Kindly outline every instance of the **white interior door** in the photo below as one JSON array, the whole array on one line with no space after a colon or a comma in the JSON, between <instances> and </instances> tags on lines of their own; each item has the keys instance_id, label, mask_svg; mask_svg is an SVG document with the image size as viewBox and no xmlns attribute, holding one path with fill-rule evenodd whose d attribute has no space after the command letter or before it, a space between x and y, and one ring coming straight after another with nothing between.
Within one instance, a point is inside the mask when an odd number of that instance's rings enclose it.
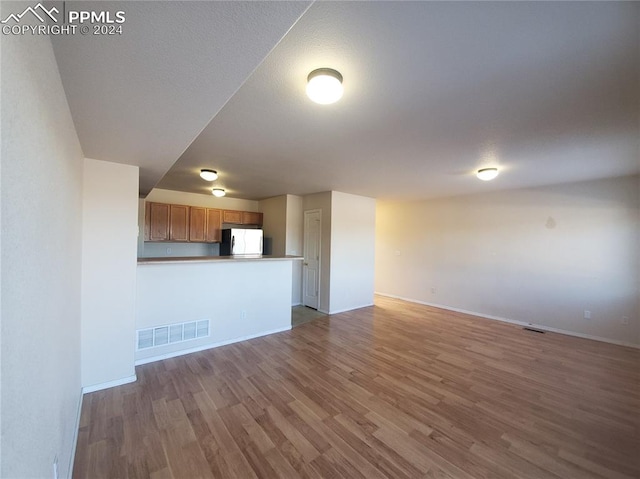
<instances>
[{"instance_id":1,"label":"white interior door","mask_svg":"<svg viewBox=\"0 0 640 479\"><path fill-rule=\"evenodd\" d=\"M303 253L304 257L303 268L303 304L314 309L318 309L319 305L320 263L321 229L321 210L310 210L304 212L304 240Z\"/></svg>"}]
</instances>

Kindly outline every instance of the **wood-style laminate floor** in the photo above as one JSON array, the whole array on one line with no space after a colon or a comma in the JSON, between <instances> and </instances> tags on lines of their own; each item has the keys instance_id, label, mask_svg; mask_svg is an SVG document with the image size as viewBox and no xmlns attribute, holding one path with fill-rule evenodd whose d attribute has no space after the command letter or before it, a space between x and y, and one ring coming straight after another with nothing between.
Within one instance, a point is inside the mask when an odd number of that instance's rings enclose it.
<instances>
[{"instance_id":1,"label":"wood-style laminate floor","mask_svg":"<svg viewBox=\"0 0 640 479\"><path fill-rule=\"evenodd\" d=\"M84 396L73 478L252 478L256 477L367 478L640 478L640 350L550 333L537 334L512 325L385 298L376 298L376 306L314 320L286 332L138 367L138 382Z\"/></svg>"}]
</instances>

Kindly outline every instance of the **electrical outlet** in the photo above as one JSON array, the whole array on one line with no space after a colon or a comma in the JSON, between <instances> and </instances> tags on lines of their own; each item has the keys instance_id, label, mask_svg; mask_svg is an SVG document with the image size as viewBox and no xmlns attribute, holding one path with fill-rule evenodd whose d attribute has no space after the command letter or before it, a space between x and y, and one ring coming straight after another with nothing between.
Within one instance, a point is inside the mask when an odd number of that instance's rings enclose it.
<instances>
[{"instance_id":1,"label":"electrical outlet","mask_svg":"<svg viewBox=\"0 0 640 479\"><path fill-rule=\"evenodd\" d=\"M431 292L432 294L436 294L437 292L437 288L435 287L431 287Z\"/></svg>"},{"instance_id":2,"label":"electrical outlet","mask_svg":"<svg viewBox=\"0 0 640 479\"><path fill-rule=\"evenodd\" d=\"M629 318L627 316L623 316L621 322L623 323L621 324L628 325L629 323Z\"/></svg>"},{"instance_id":3,"label":"electrical outlet","mask_svg":"<svg viewBox=\"0 0 640 479\"><path fill-rule=\"evenodd\" d=\"M591 319L591 312L587 310L585 310L584 313L584 319L589 320Z\"/></svg>"},{"instance_id":4,"label":"electrical outlet","mask_svg":"<svg viewBox=\"0 0 640 479\"><path fill-rule=\"evenodd\" d=\"M244 320L246 319L247 315L246 310L242 310L241 313L241 319Z\"/></svg>"},{"instance_id":5,"label":"electrical outlet","mask_svg":"<svg viewBox=\"0 0 640 479\"><path fill-rule=\"evenodd\" d=\"M398 250L396 250L394 254L396 255L394 256L400 256L401 254L402 253Z\"/></svg>"},{"instance_id":6,"label":"electrical outlet","mask_svg":"<svg viewBox=\"0 0 640 479\"><path fill-rule=\"evenodd\" d=\"M58 460L57 456L55 456L53 464L53 479L58 479Z\"/></svg>"}]
</instances>

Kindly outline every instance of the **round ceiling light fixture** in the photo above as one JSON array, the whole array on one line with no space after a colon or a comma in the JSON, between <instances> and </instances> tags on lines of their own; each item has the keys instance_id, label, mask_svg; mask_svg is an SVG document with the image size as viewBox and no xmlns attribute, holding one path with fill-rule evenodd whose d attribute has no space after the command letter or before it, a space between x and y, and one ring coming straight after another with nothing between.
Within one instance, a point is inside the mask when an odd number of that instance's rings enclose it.
<instances>
[{"instance_id":1,"label":"round ceiling light fixture","mask_svg":"<svg viewBox=\"0 0 640 479\"><path fill-rule=\"evenodd\" d=\"M343 95L342 75L338 71L328 68L319 68L308 74L307 81L306 93L311 100L319 104L331 104L337 102Z\"/></svg>"},{"instance_id":2,"label":"round ceiling light fixture","mask_svg":"<svg viewBox=\"0 0 640 479\"><path fill-rule=\"evenodd\" d=\"M226 194L225 190L221 188L213 188L212 190L212 194L217 197L224 197Z\"/></svg>"},{"instance_id":3,"label":"round ceiling light fixture","mask_svg":"<svg viewBox=\"0 0 640 479\"><path fill-rule=\"evenodd\" d=\"M497 168L493 167L491 168L484 168L477 171L477 177L481 180L485 181L489 181L497 177L499 173Z\"/></svg>"},{"instance_id":4,"label":"round ceiling light fixture","mask_svg":"<svg viewBox=\"0 0 640 479\"><path fill-rule=\"evenodd\" d=\"M218 177L217 171L210 169L201 169L200 172L200 177L207 181L215 181Z\"/></svg>"}]
</instances>

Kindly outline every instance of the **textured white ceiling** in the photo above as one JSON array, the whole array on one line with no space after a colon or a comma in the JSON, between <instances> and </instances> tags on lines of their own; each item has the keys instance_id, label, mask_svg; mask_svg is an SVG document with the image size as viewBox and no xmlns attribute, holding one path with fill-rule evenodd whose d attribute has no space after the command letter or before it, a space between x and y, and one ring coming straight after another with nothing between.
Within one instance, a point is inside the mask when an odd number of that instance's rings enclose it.
<instances>
[{"instance_id":1,"label":"textured white ceiling","mask_svg":"<svg viewBox=\"0 0 640 479\"><path fill-rule=\"evenodd\" d=\"M56 40L56 54L78 132L87 157L142 165L143 193L177 160L158 187L209 194L211 186L196 175L202 166L219 170L218 186L224 186L232 197L258 199L286 193L299 194L335 190L375 197L414 199L582 180L640 172L640 3L625 2L315 2L252 74L253 69L307 6L303 4L259 3L150 3L135 7L145 30L125 39L83 44ZM317 67L332 67L343 73L345 93L340 103L327 106L312 104L304 94L306 75ZM479 182L472 174L477 168L496 165L503 171L494 182Z\"/></svg>"},{"instance_id":2,"label":"textured white ceiling","mask_svg":"<svg viewBox=\"0 0 640 479\"><path fill-rule=\"evenodd\" d=\"M57 62L78 135L86 157L140 166L140 191L146 194L160 179L306 9L311 2L130 2L76 2L66 1L67 10L126 12L122 35L62 35L52 36Z\"/></svg>"}]
</instances>

